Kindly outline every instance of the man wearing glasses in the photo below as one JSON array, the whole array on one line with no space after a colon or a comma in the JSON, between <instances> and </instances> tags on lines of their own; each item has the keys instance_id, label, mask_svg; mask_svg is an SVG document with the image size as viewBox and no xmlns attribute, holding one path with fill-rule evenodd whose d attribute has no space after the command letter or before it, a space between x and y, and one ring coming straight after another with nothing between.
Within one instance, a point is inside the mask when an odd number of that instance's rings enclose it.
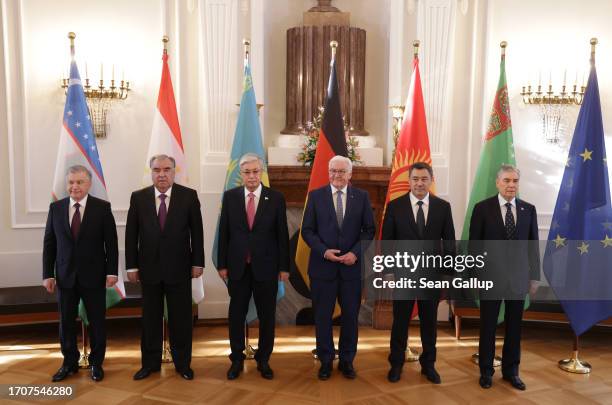
<instances>
[{"instance_id":1,"label":"man wearing glasses","mask_svg":"<svg viewBox=\"0 0 612 405\"><path fill-rule=\"evenodd\" d=\"M234 188L224 192L219 226L218 269L219 276L227 283L230 297L229 314L229 333L231 350L230 359L232 363L227 373L228 380L235 380L243 370L245 355L245 322L251 296L253 296L259 321L259 340L256 354L257 368L263 378L272 380L273 372L269 365L269 359L274 346L276 300L278 285L278 280L287 281L289 277L289 243L285 201L282 194L262 185L263 160L257 154L247 153L239 160L240 172L244 186Z\"/></svg>"},{"instance_id":2,"label":"man wearing glasses","mask_svg":"<svg viewBox=\"0 0 612 405\"><path fill-rule=\"evenodd\" d=\"M329 162L329 184L313 191L309 194L302 224L302 236L311 249L308 272L310 279L316 331L316 347L321 366L318 375L320 380L330 379L335 352L332 329L334 308L337 299L341 309L341 329L339 341L339 360L338 368L346 378L353 379L357 376L352 364L356 354L358 335L358 319L361 296L361 263L362 241L372 241L375 230L372 208L367 192L348 185L352 172L352 163L347 157L335 156Z\"/></svg>"}]
</instances>

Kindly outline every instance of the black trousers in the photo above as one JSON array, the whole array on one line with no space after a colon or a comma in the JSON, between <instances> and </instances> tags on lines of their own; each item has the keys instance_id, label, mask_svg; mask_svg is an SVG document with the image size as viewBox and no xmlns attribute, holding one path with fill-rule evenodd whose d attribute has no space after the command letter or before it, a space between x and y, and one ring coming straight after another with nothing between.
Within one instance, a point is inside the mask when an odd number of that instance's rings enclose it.
<instances>
[{"instance_id":1,"label":"black trousers","mask_svg":"<svg viewBox=\"0 0 612 405\"><path fill-rule=\"evenodd\" d=\"M316 345L318 357L322 363L329 363L333 361L335 354L333 335L333 313L337 299L341 309L340 321L341 325L339 344L339 360L352 363L356 355L358 339L358 320L361 301L361 279L347 280L337 278L332 280L311 279L311 293L314 312L316 335Z\"/></svg>"},{"instance_id":2,"label":"black trousers","mask_svg":"<svg viewBox=\"0 0 612 405\"><path fill-rule=\"evenodd\" d=\"M76 321L80 299L82 299L87 313L90 348L89 361L91 365L102 365L105 356L106 344L105 314L106 308L106 287L96 288L87 288L80 286L77 280L73 288L58 288L58 302L60 317L59 331L61 350L64 358L63 365L72 367L78 364L80 353L77 347L77 326Z\"/></svg>"},{"instance_id":3,"label":"black trousers","mask_svg":"<svg viewBox=\"0 0 612 405\"><path fill-rule=\"evenodd\" d=\"M524 300L505 300L505 333L502 354L502 374L505 376L518 376L520 360L521 323L523 314ZM493 362L495 353L495 334L497 326L497 320L502 300L482 300L480 303L480 329L479 352L479 365L481 375L490 376L494 374Z\"/></svg>"},{"instance_id":4,"label":"black trousers","mask_svg":"<svg viewBox=\"0 0 612 405\"><path fill-rule=\"evenodd\" d=\"M141 283L143 303L141 348L142 360L142 366L153 369L159 369L161 365L163 333L164 297L166 297L171 355L176 369L182 371L190 367L192 348L192 331L193 325L192 310L191 279L174 284L161 283L153 284Z\"/></svg>"},{"instance_id":5,"label":"black trousers","mask_svg":"<svg viewBox=\"0 0 612 405\"><path fill-rule=\"evenodd\" d=\"M251 297L253 296L259 322L259 333L258 348L255 356L256 362L268 362L273 350L275 334L275 322L276 300L278 285L278 279L259 281L255 280L250 264L247 263L243 276L240 280L228 280L228 288L230 299L228 315L229 321L229 334L231 350L230 361L239 361L245 359L245 323Z\"/></svg>"},{"instance_id":6,"label":"black trousers","mask_svg":"<svg viewBox=\"0 0 612 405\"><path fill-rule=\"evenodd\" d=\"M388 359L392 366L402 366L405 361L405 354L407 347L407 343L410 318L413 311L415 300L393 300L393 321L390 342L390 353ZM432 368L436 360L437 318L438 299L430 300L418 300L417 304L420 326L420 332L423 351L419 358L422 368Z\"/></svg>"}]
</instances>

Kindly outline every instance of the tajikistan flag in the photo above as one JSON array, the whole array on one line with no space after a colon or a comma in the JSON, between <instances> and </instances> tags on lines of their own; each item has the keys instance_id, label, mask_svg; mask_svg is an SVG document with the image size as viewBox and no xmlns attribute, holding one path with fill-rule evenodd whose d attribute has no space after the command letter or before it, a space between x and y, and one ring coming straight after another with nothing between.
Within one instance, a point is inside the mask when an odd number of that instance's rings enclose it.
<instances>
[{"instance_id":1,"label":"tajikistan flag","mask_svg":"<svg viewBox=\"0 0 612 405\"><path fill-rule=\"evenodd\" d=\"M164 154L173 157L176 162L176 169L175 182L183 185L187 185L188 181L186 160L183 145L181 133L170 73L168 65L168 57L167 52L164 48L163 59L162 75L157 104L154 115L152 132L148 152L145 163L145 175L143 180L143 184L151 184L151 173L149 165L149 160L153 155ZM192 299L196 304L204 299L204 294L203 277L192 279Z\"/></svg>"}]
</instances>

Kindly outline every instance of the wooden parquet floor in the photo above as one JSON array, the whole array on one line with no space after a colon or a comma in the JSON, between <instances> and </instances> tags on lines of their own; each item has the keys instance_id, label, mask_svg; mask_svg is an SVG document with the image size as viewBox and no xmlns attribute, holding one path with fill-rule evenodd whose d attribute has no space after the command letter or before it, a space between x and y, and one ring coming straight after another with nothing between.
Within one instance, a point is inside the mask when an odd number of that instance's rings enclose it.
<instances>
[{"instance_id":1,"label":"wooden parquet floor","mask_svg":"<svg viewBox=\"0 0 612 405\"><path fill-rule=\"evenodd\" d=\"M589 375L577 375L564 372L557 367L557 360L569 356L571 348L571 336L567 326L525 325L523 333L521 376L529 388L524 393L513 389L496 373L492 389L484 390L478 386L478 368L469 359L477 349L477 331L474 326L464 329L465 340L456 341L448 325L439 327L437 368L442 378L442 385L434 386L421 376L418 363L406 363L400 383L392 384L386 381L389 332L364 327L360 329L359 349L355 364L358 376L354 381L345 380L336 369L330 380L322 382L317 379L318 362L311 357L310 351L314 346L314 327L283 326L278 328L275 350L270 362L276 376L272 381L263 380L256 370L254 361L246 361L246 372L234 381L227 381L225 375L229 366L227 330L224 326L198 326L194 331L193 361L194 381L184 381L175 373L172 364L164 364L161 371L142 381L133 381L132 377L140 365L139 340L139 322L135 320L111 320L109 324L108 350L104 366L106 374L104 382L94 383L85 369L64 381L74 386L75 395L69 402L89 405L186 403L209 404L344 404L489 404L612 404L612 330L592 330L581 339L581 357L591 363L594 371ZM48 384L51 376L62 363L57 340L57 324L18 327L0 328L0 384ZM418 327L411 327L410 346L419 349ZM40 403L67 402L40 399ZM0 399L1 403L25 403ZM498 354L502 341L498 340Z\"/></svg>"}]
</instances>

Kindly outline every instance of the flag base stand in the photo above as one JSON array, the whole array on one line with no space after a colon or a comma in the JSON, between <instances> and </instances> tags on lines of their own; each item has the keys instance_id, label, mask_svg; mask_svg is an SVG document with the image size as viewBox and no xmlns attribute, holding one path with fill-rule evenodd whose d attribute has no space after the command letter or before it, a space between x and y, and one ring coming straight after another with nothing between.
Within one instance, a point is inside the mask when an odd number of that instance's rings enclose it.
<instances>
[{"instance_id":1,"label":"flag base stand","mask_svg":"<svg viewBox=\"0 0 612 405\"><path fill-rule=\"evenodd\" d=\"M254 358L254 357L257 351L257 349L252 347L251 345L247 343L246 346L246 347L243 353L245 354L246 358L244 359L249 360L255 359Z\"/></svg>"},{"instance_id":2,"label":"flag base stand","mask_svg":"<svg viewBox=\"0 0 612 405\"><path fill-rule=\"evenodd\" d=\"M168 328L166 319L163 319L163 334L162 353L162 357L161 362L164 363L170 363L173 361L171 352L170 347L168 335Z\"/></svg>"},{"instance_id":3,"label":"flag base stand","mask_svg":"<svg viewBox=\"0 0 612 405\"><path fill-rule=\"evenodd\" d=\"M88 347L88 338L87 327L81 319L83 350L78 362L78 367L81 369L86 369L90 368L89 360Z\"/></svg>"},{"instance_id":4,"label":"flag base stand","mask_svg":"<svg viewBox=\"0 0 612 405\"><path fill-rule=\"evenodd\" d=\"M249 327L247 322L245 322L245 350L243 351L246 360L253 360L257 351L258 350L251 345L250 346L249 337Z\"/></svg>"},{"instance_id":5,"label":"flag base stand","mask_svg":"<svg viewBox=\"0 0 612 405\"><path fill-rule=\"evenodd\" d=\"M500 367L502 362L502 357L495 354L493 362L493 367ZM477 365L479 364L479 355L480 354L476 353L471 356L471 358L472 362Z\"/></svg>"},{"instance_id":6,"label":"flag base stand","mask_svg":"<svg viewBox=\"0 0 612 405\"><path fill-rule=\"evenodd\" d=\"M316 359L318 359L317 351L316 347L315 349L312 349L311 353L313 358ZM335 360L339 358L339 354L338 350L335 350L334 359Z\"/></svg>"},{"instance_id":7,"label":"flag base stand","mask_svg":"<svg viewBox=\"0 0 612 405\"><path fill-rule=\"evenodd\" d=\"M592 371L592 367L589 363L581 361L578 357L578 351L574 351L572 357L573 358L561 360L558 363L559 368L567 372L579 374L588 374Z\"/></svg>"},{"instance_id":8,"label":"flag base stand","mask_svg":"<svg viewBox=\"0 0 612 405\"><path fill-rule=\"evenodd\" d=\"M419 354L417 350L412 349L409 347L407 347L405 354L405 361L410 362L414 362L419 360Z\"/></svg>"}]
</instances>

